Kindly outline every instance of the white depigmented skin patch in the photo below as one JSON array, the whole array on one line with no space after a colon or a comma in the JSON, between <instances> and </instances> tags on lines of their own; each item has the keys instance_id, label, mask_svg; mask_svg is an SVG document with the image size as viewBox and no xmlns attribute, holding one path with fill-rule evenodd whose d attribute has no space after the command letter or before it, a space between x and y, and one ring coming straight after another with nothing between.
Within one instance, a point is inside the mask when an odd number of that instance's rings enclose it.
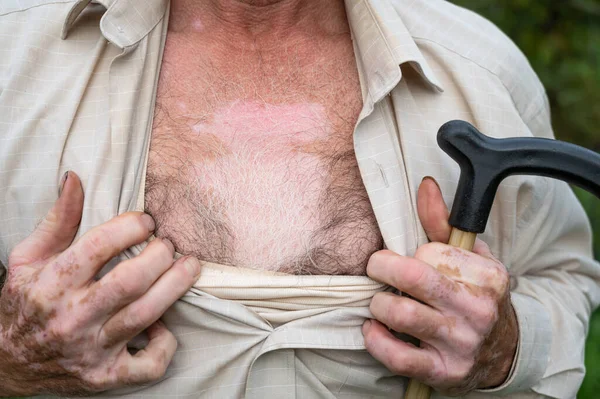
<instances>
[{"instance_id":1,"label":"white depigmented skin patch","mask_svg":"<svg viewBox=\"0 0 600 399\"><path fill-rule=\"evenodd\" d=\"M179 111L184 112L186 112L188 108L186 103L183 101L178 101L177 103L177 107Z\"/></svg>"},{"instance_id":2,"label":"white depigmented skin patch","mask_svg":"<svg viewBox=\"0 0 600 399\"><path fill-rule=\"evenodd\" d=\"M309 27L283 29L277 34L228 21L227 30L212 28L223 23L223 19L211 20L209 15L182 9L172 15L161 70L146 182L145 209L157 220L157 236L170 239L179 253L193 255L203 260L236 266L303 274L364 274L369 255L382 247L382 239L359 173L353 148L352 133L362 106L362 98L350 34L345 20L343 26L323 25L316 31ZM191 25L200 14L205 27L202 32L195 32ZM336 12L344 13L343 6L335 6ZM184 101L188 106L184 110L178 103Z\"/></svg>"},{"instance_id":3,"label":"white depigmented skin patch","mask_svg":"<svg viewBox=\"0 0 600 399\"><path fill-rule=\"evenodd\" d=\"M208 192L224 206L226 219L234 227L237 261L247 267L266 269L279 265L289 258L308 250L311 235L319 226L320 221L313 204L317 204L326 178L325 173L319 173L323 168L322 161L317 155L296 151L298 147L327 136L327 126L322 124L326 120L323 107L318 104L271 105L254 102L237 101L216 111L211 123L194 125L193 129L199 137L216 132L227 151L211 160L199 159L194 162L194 176L190 176L200 190Z\"/></svg>"},{"instance_id":4,"label":"white depigmented skin patch","mask_svg":"<svg viewBox=\"0 0 600 399\"><path fill-rule=\"evenodd\" d=\"M202 32L204 29L204 25L200 19L194 19L192 23L192 27L193 31L198 32Z\"/></svg>"}]
</instances>

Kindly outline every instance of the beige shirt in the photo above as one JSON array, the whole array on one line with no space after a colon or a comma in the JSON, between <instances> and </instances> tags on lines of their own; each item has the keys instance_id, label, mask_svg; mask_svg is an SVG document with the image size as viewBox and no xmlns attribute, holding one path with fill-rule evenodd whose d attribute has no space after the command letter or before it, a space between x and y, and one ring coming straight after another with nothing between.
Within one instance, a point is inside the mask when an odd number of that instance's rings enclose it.
<instances>
[{"instance_id":1,"label":"beige shirt","mask_svg":"<svg viewBox=\"0 0 600 399\"><path fill-rule=\"evenodd\" d=\"M84 214L79 235L125 211L143 209L143 188L157 82L168 21L168 0L46 0L0 0L0 188L0 261L5 264L11 249L32 231L54 202L60 177L66 170L76 171L82 178L86 194ZM428 240L416 216L416 188L425 175L436 177L450 206L459 176L458 166L436 146L436 131L445 121L464 118L492 137L523 136L552 137L548 105L543 88L524 57L490 22L442 0L345 0L365 103L353 134L360 171L387 248L408 256ZM164 318L181 343L173 363L161 383L129 389L131 397L306 398L401 397L406 380L390 373L365 352L360 327L368 312L369 297L386 288L365 277L331 276L287 276L209 265L195 287L167 312ZM510 397L523 398L545 397L574 398L584 374L583 352L590 313L600 302L600 267L592 260L589 227L583 211L566 184L541 177L517 176L504 181L499 191L483 238L513 275L512 296L520 331L518 351L509 380L496 390L470 393L467 398L486 398L517 391ZM122 256L135 256L143 246L137 246ZM108 392L110 397L124 392Z\"/></svg>"}]
</instances>

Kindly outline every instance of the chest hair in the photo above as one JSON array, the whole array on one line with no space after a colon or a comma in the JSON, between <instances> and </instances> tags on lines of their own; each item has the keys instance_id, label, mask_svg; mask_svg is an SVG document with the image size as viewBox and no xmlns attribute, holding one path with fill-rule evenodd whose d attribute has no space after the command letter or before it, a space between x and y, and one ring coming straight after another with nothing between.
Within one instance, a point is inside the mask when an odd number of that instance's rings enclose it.
<instances>
[{"instance_id":1,"label":"chest hair","mask_svg":"<svg viewBox=\"0 0 600 399\"><path fill-rule=\"evenodd\" d=\"M166 52L159 87L146 184L146 209L157 220L157 235L171 239L179 253L192 254L203 260L236 266L301 274L364 274L368 257L383 245L359 172L353 150L352 133L361 104L360 90L352 57L323 57L324 62L309 64L297 54L275 60L267 58L232 65L202 56L195 57L173 44L171 53Z\"/></svg>"}]
</instances>

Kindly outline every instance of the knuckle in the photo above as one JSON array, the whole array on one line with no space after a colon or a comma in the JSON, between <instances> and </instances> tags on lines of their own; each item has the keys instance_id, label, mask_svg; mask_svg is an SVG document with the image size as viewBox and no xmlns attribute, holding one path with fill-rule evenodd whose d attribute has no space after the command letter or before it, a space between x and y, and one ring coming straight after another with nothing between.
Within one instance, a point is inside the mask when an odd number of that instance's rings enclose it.
<instances>
[{"instance_id":1,"label":"knuckle","mask_svg":"<svg viewBox=\"0 0 600 399\"><path fill-rule=\"evenodd\" d=\"M402 279L403 283L407 288L412 289L420 287L424 278L426 271L425 267L417 261L409 259L406 263L401 274L402 275L397 277Z\"/></svg>"},{"instance_id":2,"label":"knuckle","mask_svg":"<svg viewBox=\"0 0 600 399\"><path fill-rule=\"evenodd\" d=\"M470 329L462 329L459 333L452 335L452 342L454 346L459 353L470 354L474 353L480 345L482 341L482 337Z\"/></svg>"},{"instance_id":3,"label":"knuckle","mask_svg":"<svg viewBox=\"0 0 600 399\"><path fill-rule=\"evenodd\" d=\"M110 231L103 227L98 227L98 229L91 235L84 238L82 242L82 249L83 253L91 258L104 254L112 250L108 237L110 236Z\"/></svg>"},{"instance_id":4,"label":"knuckle","mask_svg":"<svg viewBox=\"0 0 600 399\"><path fill-rule=\"evenodd\" d=\"M9 270L13 269L29 262L27 258L23 256L21 249L19 245L16 246L11 252L8 257L8 260Z\"/></svg>"},{"instance_id":5,"label":"knuckle","mask_svg":"<svg viewBox=\"0 0 600 399\"><path fill-rule=\"evenodd\" d=\"M415 258L423 260L423 259L427 259L429 255L432 251L434 243L428 243L418 247L414 255Z\"/></svg>"},{"instance_id":6,"label":"knuckle","mask_svg":"<svg viewBox=\"0 0 600 399\"><path fill-rule=\"evenodd\" d=\"M405 375L408 373L416 376L421 375L423 370L423 366L419 360L412 356L400 356L396 354L390 354L390 363L392 367L394 372L399 375Z\"/></svg>"},{"instance_id":7,"label":"knuckle","mask_svg":"<svg viewBox=\"0 0 600 399\"><path fill-rule=\"evenodd\" d=\"M417 303L411 300L404 300L393 309L392 308L393 314L395 319L399 319L398 322L405 324L414 325L417 321L419 317Z\"/></svg>"},{"instance_id":8,"label":"knuckle","mask_svg":"<svg viewBox=\"0 0 600 399\"><path fill-rule=\"evenodd\" d=\"M433 366L427 369L424 374L425 378L430 381L431 385L436 385L441 383L445 383L448 379L448 374L447 369L443 363L444 362L436 362Z\"/></svg>"},{"instance_id":9,"label":"knuckle","mask_svg":"<svg viewBox=\"0 0 600 399\"><path fill-rule=\"evenodd\" d=\"M484 331L488 331L491 327L497 320L498 316L497 308L489 305L486 301L480 301L478 306L476 306L471 309L471 319L477 328Z\"/></svg>"},{"instance_id":10,"label":"knuckle","mask_svg":"<svg viewBox=\"0 0 600 399\"><path fill-rule=\"evenodd\" d=\"M492 288L499 297L502 297L505 293L509 291L510 287L510 276L507 270L503 267L498 265L492 269Z\"/></svg>"},{"instance_id":11,"label":"knuckle","mask_svg":"<svg viewBox=\"0 0 600 399\"><path fill-rule=\"evenodd\" d=\"M154 313L153 309L149 306L145 305L139 305L132 307L131 311L125 321L127 325L127 329L130 331L136 331L142 329L146 327L152 323L154 317Z\"/></svg>"},{"instance_id":12,"label":"knuckle","mask_svg":"<svg viewBox=\"0 0 600 399\"><path fill-rule=\"evenodd\" d=\"M456 385L460 384L469 377L475 364L474 360L470 359L460 359L455 362L452 366L448 368L448 374L447 378L449 383L450 382Z\"/></svg>"},{"instance_id":13,"label":"knuckle","mask_svg":"<svg viewBox=\"0 0 600 399\"><path fill-rule=\"evenodd\" d=\"M110 284L111 288L117 297L127 301L131 301L143 294L143 287L139 279L128 278L121 274L115 273L115 274Z\"/></svg>"},{"instance_id":14,"label":"knuckle","mask_svg":"<svg viewBox=\"0 0 600 399\"><path fill-rule=\"evenodd\" d=\"M154 358L149 367L148 372L148 378L153 381L157 380L161 378L165 375L167 367L164 360L160 358Z\"/></svg>"},{"instance_id":15,"label":"knuckle","mask_svg":"<svg viewBox=\"0 0 600 399\"><path fill-rule=\"evenodd\" d=\"M48 327L50 334L48 334L49 341L59 342L63 343L70 342L75 336L78 332L78 326L72 320L68 319L57 323L53 323Z\"/></svg>"},{"instance_id":16,"label":"knuckle","mask_svg":"<svg viewBox=\"0 0 600 399\"><path fill-rule=\"evenodd\" d=\"M403 329L404 325L409 325L411 320L411 316L405 313L400 305L394 301L390 301L389 304L385 310L385 316L386 324L390 327L398 331Z\"/></svg>"},{"instance_id":17,"label":"knuckle","mask_svg":"<svg viewBox=\"0 0 600 399\"><path fill-rule=\"evenodd\" d=\"M85 378L85 382L89 389L93 392L99 392L105 390L109 385L109 377L104 373L97 372L88 374Z\"/></svg>"}]
</instances>

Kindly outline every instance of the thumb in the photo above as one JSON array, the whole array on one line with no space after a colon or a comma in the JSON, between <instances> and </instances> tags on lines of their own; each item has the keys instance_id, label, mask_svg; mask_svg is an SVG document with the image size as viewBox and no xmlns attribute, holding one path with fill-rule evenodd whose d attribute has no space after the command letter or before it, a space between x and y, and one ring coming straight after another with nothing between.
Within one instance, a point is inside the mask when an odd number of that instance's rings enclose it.
<instances>
[{"instance_id":1,"label":"thumb","mask_svg":"<svg viewBox=\"0 0 600 399\"><path fill-rule=\"evenodd\" d=\"M39 260L47 258L63 251L70 246L77 232L82 215L84 195L80 179L74 172L68 171L63 176L59 189L59 197L52 208L30 236L16 246L11 253L9 260L9 266L15 266L32 263Z\"/></svg>"},{"instance_id":2,"label":"thumb","mask_svg":"<svg viewBox=\"0 0 600 399\"><path fill-rule=\"evenodd\" d=\"M451 227L448 222L449 214L448 209L443 199L441 191L437 183L433 178L428 176L424 178L419 187L417 197L417 208L419 217L422 225L430 241L446 243L448 242L451 230Z\"/></svg>"}]
</instances>

